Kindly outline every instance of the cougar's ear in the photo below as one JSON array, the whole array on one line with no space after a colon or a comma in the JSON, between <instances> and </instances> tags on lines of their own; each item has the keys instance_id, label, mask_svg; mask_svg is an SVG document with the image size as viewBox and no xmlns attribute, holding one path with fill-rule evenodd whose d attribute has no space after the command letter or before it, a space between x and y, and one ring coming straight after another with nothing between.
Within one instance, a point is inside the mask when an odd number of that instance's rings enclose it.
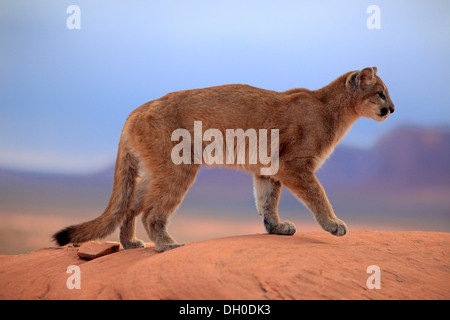
<instances>
[{"instance_id":1,"label":"cougar's ear","mask_svg":"<svg viewBox=\"0 0 450 320\"><path fill-rule=\"evenodd\" d=\"M349 89L356 89L358 86L357 82L357 78L360 72L361 71L356 71L354 72L353 72L347 77L346 82L346 87Z\"/></svg>"},{"instance_id":2,"label":"cougar's ear","mask_svg":"<svg viewBox=\"0 0 450 320\"><path fill-rule=\"evenodd\" d=\"M353 72L347 77L346 82L346 84L347 88L351 89L355 89L364 87L372 85L375 81L375 76L377 72L377 67L368 67L358 71Z\"/></svg>"},{"instance_id":3,"label":"cougar's ear","mask_svg":"<svg viewBox=\"0 0 450 320\"><path fill-rule=\"evenodd\" d=\"M376 71L377 73L377 68L375 67L368 67L363 69L362 69L359 74L357 81L359 81L359 83L357 84L364 86L369 86L373 84L375 79Z\"/></svg>"}]
</instances>

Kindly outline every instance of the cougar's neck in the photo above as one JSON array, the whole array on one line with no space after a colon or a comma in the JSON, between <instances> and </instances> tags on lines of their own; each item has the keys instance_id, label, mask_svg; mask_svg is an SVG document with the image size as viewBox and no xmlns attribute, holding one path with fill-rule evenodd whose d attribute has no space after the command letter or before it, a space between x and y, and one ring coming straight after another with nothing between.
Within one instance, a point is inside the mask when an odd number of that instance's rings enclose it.
<instances>
[{"instance_id":1,"label":"cougar's neck","mask_svg":"<svg viewBox=\"0 0 450 320\"><path fill-rule=\"evenodd\" d=\"M333 135L332 139L335 144L341 140L350 128L356 121L359 117L357 115L355 110L356 100L354 96L348 92L345 84L346 76L345 75L338 78L326 86L313 92L313 95L322 102L323 113L326 120L326 124L329 128L330 134Z\"/></svg>"}]
</instances>

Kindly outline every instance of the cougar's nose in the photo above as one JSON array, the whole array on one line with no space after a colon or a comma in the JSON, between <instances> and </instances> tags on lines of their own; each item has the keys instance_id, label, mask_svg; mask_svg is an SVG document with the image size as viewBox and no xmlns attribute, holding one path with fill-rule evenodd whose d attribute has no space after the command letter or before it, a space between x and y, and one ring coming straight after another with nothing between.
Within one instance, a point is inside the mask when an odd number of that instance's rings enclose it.
<instances>
[{"instance_id":1,"label":"cougar's nose","mask_svg":"<svg viewBox=\"0 0 450 320\"><path fill-rule=\"evenodd\" d=\"M394 113L395 109L394 107L390 107L389 110L391 114Z\"/></svg>"},{"instance_id":2,"label":"cougar's nose","mask_svg":"<svg viewBox=\"0 0 450 320\"><path fill-rule=\"evenodd\" d=\"M383 117L389 112L387 108L382 108L380 111L380 116Z\"/></svg>"}]
</instances>

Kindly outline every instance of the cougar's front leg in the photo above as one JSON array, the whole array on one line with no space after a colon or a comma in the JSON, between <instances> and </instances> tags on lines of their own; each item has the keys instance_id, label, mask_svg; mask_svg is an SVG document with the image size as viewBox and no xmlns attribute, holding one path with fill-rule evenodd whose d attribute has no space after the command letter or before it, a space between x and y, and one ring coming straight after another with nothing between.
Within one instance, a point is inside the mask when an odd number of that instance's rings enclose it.
<instances>
[{"instance_id":1,"label":"cougar's front leg","mask_svg":"<svg viewBox=\"0 0 450 320\"><path fill-rule=\"evenodd\" d=\"M296 232L295 225L289 221L280 222L277 209L282 187L280 182L266 176L255 175L254 176L254 187L255 199L258 212L263 218L264 227L268 233L274 234L291 235Z\"/></svg>"},{"instance_id":2,"label":"cougar's front leg","mask_svg":"<svg viewBox=\"0 0 450 320\"><path fill-rule=\"evenodd\" d=\"M323 229L337 236L341 236L346 234L348 229L346 225L342 220L338 219L334 213L333 209L327 198L325 191L316 177L314 173L305 173L301 174L292 174L283 176L282 183L296 195L309 209L314 215L316 220Z\"/></svg>"}]
</instances>

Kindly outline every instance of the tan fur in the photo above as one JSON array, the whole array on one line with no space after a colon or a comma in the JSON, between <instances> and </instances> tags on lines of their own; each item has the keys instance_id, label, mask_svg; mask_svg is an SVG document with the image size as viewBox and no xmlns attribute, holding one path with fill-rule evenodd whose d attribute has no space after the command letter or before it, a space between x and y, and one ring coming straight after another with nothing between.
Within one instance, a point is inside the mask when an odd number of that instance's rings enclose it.
<instances>
[{"instance_id":1,"label":"tan fur","mask_svg":"<svg viewBox=\"0 0 450 320\"><path fill-rule=\"evenodd\" d=\"M125 123L120 141L112 196L109 204L102 216L92 221L69 227L54 235L59 244L66 242L80 242L102 237L113 231L114 227L121 223L120 240L125 248L143 247L143 242L135 237L135 217L142 212L143 223L149 236L154 241L158 251L164 251L179 246L169 234L166 228L170 216L177 208L196 177L200 164L174 164L171 159L171 150L177 142L171 140L171 133L178 128L185 128L193 135L194 121L202 121L204 131L210 128L219 129L225 137L226 129L279 129L279 171L272 176L260 176L259 171L261 164L231 164L226 166L242 169L254 174L254 187L257 209L263 219L266 232L289 235L295 233L295 226L289 221L280 222L277 211L282 184L294 193L311 211L323 229L335 235L343 235L348 231L345 223L337 218L315 173L355 121L361 116L383 121L395 110L386 87L376 73L377 69L373 67L347 73L319 90L293 89L283 92L265 90L245 85L229 85L171 93L159 99L146 103L132 112ZM385 101L378 94L378 90L383 92ZM386 115L381 114L384 107L387 111ZM203 148L209 143L203 141Z\"/></svg>"}]
</instances>

